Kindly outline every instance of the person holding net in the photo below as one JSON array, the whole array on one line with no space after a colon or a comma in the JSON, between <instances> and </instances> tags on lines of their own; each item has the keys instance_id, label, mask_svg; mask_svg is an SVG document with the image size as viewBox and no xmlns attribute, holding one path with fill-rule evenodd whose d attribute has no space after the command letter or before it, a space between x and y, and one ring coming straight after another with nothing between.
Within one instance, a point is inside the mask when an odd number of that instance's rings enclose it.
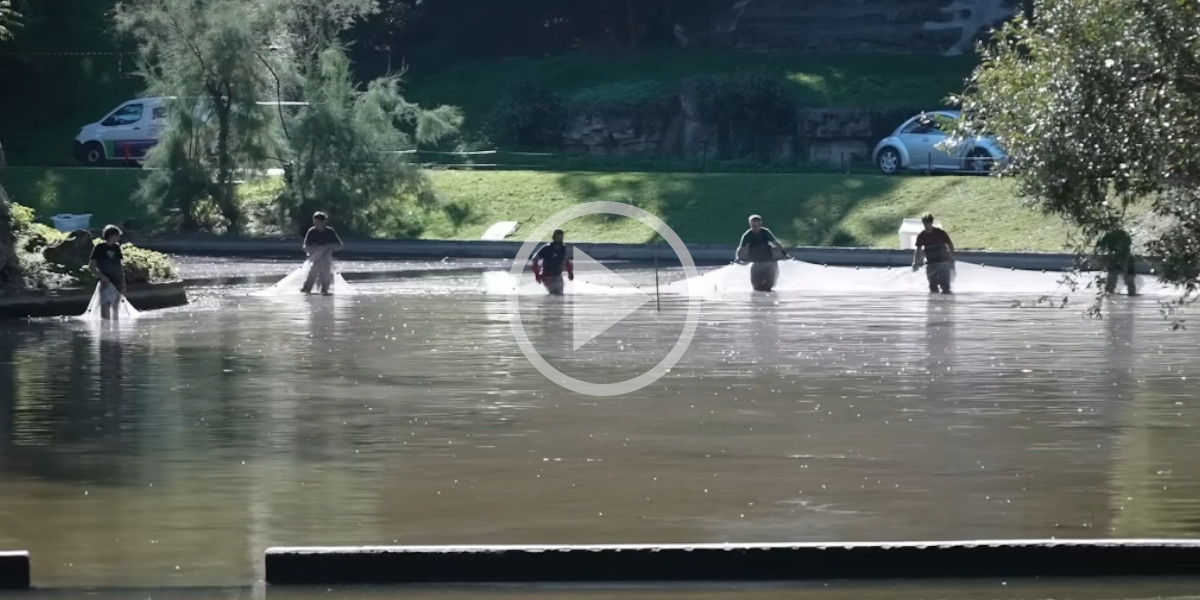
<instances>
[{"instance_id":1,"label":"person holding net","mask_svg":"<svg viewBox=\"0 0 1200 600\"><path fill-rule=\"evenodd\" d=\"M736 256L737 262L748 262L752 264L750 272L751 283L754 290L768 292L772 290L778 277L779 269L777 260L789 257L783 246L770 230L762 226L762 217L756 214L749 217L750 229L743 234L739 243Z\"/></svg>"},{"instance_id":2,"label":"person holding net","mask_svg":"<svg viewBox=\"0 0 1200 600\"><path fill-rule=\"evenodd\" d=\"M126 285L123 267L123 257L120 244L121 231L116 225L107 225L102 232L103 241L95 245L89 259L89 267L100 283L100 306L101 318L107 320L119 317L119 302L126 292Z\"/></svg>"},{"instance_id":3,"label":"person holding net","mask_svg":"<svg viewBox=\"0 0 1200 600\"><path fill-rule=\"evenodd\" d=\"M930 293L951 294L951 284L955 263L955 251L953 243L947 232L934 225L934 216L930 213L926 213L920 218L925 229L916 236L912 269L918 271L921 265L925 264Z\"/></svg>"},{"instance_id":4,"label":"person holding net","mask_svg":"<svg viewBox=\"0 0 1200 600\"><path fill-rule=\"evenodd\" d=\"M335 230L327 225L328 217L324 212L317 211L313 217L313 225L307 232L304 239L303 246L310 263L310 268L301 290L303 294L310 294L315 283L319 283L322 295L330 295L330 287L333 281L333 253L344 249L344 244Z\"/></svg>"}]
</instances>

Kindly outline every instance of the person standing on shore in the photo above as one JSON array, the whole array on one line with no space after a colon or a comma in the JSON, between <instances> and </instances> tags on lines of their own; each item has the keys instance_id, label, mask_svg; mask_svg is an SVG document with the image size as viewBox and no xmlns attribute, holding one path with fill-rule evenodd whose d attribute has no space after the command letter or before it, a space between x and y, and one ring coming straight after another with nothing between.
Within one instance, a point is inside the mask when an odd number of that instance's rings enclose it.
<instances>
[{"instance_id":1,"label":"person standing on shore","mask_svg":"<svg viewBox=\"0 0 1200 600\"><path fill-rule=\"evenodd\" d=\"M335 230L327 226L328 216L323 212L317 211L313 217L313 225L307 232L304 239L303 246L310 262L310 268L301 290L305 294L310 294L315 283L319 283L322 295L329 295L333 277L333 253L344 249L344 244Z\"/></svg>"},{"instance_id":2,"label":"person standing on shore","mask_svg":"<svg viewBox=\"0 0 1200 600\"><path fill-rule=\"evenodd\" d=\"M924 229L916 238L912 268L914 272L918 271L921 265L925 264L930 293L951 294L951 281L955 263L954 246L948 233L934 225L934 216L930 213L926 213L921 218Z\"/></svg>"},{"instance_id":3,"label":"person standing on shore","mask_svg":"<svg viewBox=\"0 0 1200 600\"><path fill-rule=\"evenodd\" d=\"M123 258L120 245L121 230L113 225L107 225L102 232L103 242L95 245L89 259L89 267L100 283L100 310L102 319L108 320L119 316L118 304L126 292L126 286L123 268Z\"/></svg>"},{"instance_id":4,"label":"person standing on shore","mask_svg":"<svg viewBox=\"0 0 1200 600\"><path fill-rule=\"evenodd\" d=\"M568 254L568 249L563 242L564 234L563 230L555 230L552 235L552 241L538 250L534 256L532 268L536 282L543 285L551 295L563 295L565 285L562 278L563 270L567 272L568 279L573 281L573 265Z\"/></svg>"},{"instance_id":5,"label":"person standing on shore","mask_svg":"<svg viewBox=\"0 0 1200 600\"><path fill-rule=\"evenodd\" d=\"M762 217L756 214L749 217L750 228L742 236L738 246L736 257L738 261L752 263L750 273L751 283L754 290L768 292L772 290L778 277L779 268L777 262L776 251L783 257L789 257L783 246L770 230L762 226Z\"/></svg>"}]
</instances>

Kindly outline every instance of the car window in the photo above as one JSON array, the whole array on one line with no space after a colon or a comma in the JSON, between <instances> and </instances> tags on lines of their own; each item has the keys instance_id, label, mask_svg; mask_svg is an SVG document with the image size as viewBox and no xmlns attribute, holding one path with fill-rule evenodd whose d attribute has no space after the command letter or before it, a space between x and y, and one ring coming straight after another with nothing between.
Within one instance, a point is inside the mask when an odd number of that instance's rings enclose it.
<instances>
[{"instance_id":1,"label":"car window","mask_svg":"<svg viewBox=\"0 0 1200 600\"><path fill-rule=\"evenodd\" d=\"M143 113L143 103L125 105L119 109L112 115L104 121L103 125L108 126L115 126L132 124L140 121Z\"/></svg>"},{"instance_id":2,"label":"car window","mask_svg":"<svg viewBox=\"0 0 1200 600\"><path fill-rule=\"evenodd\" d=\"M910 134L937 134L944 135L940 125L937 121L935 115L927 115L927 118L920 118L915 120L906 126L901 133Z\"/></svg>"},{"instance_id":3,"label":"car window","mask_svg":"<svg viewBox=\"0 0 1200 600\"><path fill-rule=\"evenodd\" d=\"M166 107L158 106L153 109L152 114L152 118L155 120L160 120L166 117L167 112Z\"/></svg>"}]
</instances>

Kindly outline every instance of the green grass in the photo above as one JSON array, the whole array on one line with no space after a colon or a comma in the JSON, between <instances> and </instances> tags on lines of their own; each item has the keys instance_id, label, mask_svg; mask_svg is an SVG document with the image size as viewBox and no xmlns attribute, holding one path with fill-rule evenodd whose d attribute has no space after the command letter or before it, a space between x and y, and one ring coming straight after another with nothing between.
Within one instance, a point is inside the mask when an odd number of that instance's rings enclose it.
<instances>
[{"instance_id":1,"label":"green grass","mask_svg":"<svg viewBox=\"0 0 1200 600\"><path fill-rule=\"evenodd\" d=\"M494 221L517 220L526 232L556 212L580 202L608 200L635 204L659 216L688 243L735 243L744 230L749 213L762 214L768 227L788 244L897 247L899 222L931 210L963 249L1059 251L1067 241L1063 221L1028 210L1014 195L1011 182L992 178L943 176L925 177L888 177L877 175L795 174L550 173L525 171L491 172L436 171L429 174L444 200L470 209L458 225L445 216L430 215L423 237L477 239ZM583 242L647 242L654 234L638 222L625 219L581 219L564 226L570 239Z\"/></svg>"},{"instance_id":2,"label":"green grass","mask_svg":"<svg viewBox=\"0 0 1200 600\"><path fill-rule=\"evenodd\" d=\"M500 98L520 81L533 81L579 102L607 104L636 104L676 92L682 79L692 75L725 74L760 71L776 75L794 90L802 106L860 108L920 108L941 106L948 94L960 92L976 61L974 56L954 57L903 55L765 53L689 51L673 50L641 53L622 57L576 54L545 58L511 58L498 61L465 63L427 74L417 68L410 71L407 96L424 104L449 104L462 107L468 118L468 128L482 124Z\"/></svg>"},{"instance_id":3,"label":"green grass","mask_svg":"<svg viewBox=\"0 0 1200 600\"><path fill-rule=\"evenodd\" d=\"M631 203L658 215L688 243L735 243L751 213L763 214L767 225L788 244L897 247L900 220L932 211L953 236L958 247L996 250L1063 251L1069 231L1062 220L1029 210L1014 194L1012 181L970 176L897 176L814 173L714 173L487 171L428 171L442 204L440 209L424 209L398 199L395 209L422 226L421 237L431 239L478 239L493 222L509 220L520 222L517 238L555 213L576 203L605 200ZM94 225L145 216L131 198L141 173L137 170L5 169L0 175L13 200L34 208L41 216L65 212L92 212ZM569 239L582 242L650 242L653 233L637 222L624 219L586 218L566 225ZM276 179L245 185L242 196L250 200L273 197L281 183Z\"/></svg>"},{"instance_id":4,"label":"green grass","mask_svg":"<svg viewBox=\"0 0 1200 600\"><path fill-rule=\"evenodd\" d=\"M0 170L0 180L13 201L33 209L41 221L48 221L50 216L62 213L92 213L92 227L118 223L127 218L146 218L146 211L133 200L143 173L138 169L109 169L10 167Z\"/></svg>"}]
</instances>

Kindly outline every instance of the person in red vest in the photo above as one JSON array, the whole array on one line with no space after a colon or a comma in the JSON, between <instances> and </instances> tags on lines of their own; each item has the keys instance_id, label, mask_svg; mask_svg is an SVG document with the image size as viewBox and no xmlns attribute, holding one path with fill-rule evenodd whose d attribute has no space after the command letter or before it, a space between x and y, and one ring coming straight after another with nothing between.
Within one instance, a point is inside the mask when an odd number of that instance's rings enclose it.
<instances>
[{"instance_id":1,"label":"person in red vest","mask_svg":"<svg viewBox=\"0 0 1200 600\"><path fill-rule=\"evenodd\" d=\"M573 265L569 257L568 250L563 241L564 235L563 230L555 230L552 235L552 241L538 250L535 254L532 267L536 282L543 285L551 295L563 295L565 285L562 276L564 269L569 280L573 280Z\"/></svg>"}]
</instances>

